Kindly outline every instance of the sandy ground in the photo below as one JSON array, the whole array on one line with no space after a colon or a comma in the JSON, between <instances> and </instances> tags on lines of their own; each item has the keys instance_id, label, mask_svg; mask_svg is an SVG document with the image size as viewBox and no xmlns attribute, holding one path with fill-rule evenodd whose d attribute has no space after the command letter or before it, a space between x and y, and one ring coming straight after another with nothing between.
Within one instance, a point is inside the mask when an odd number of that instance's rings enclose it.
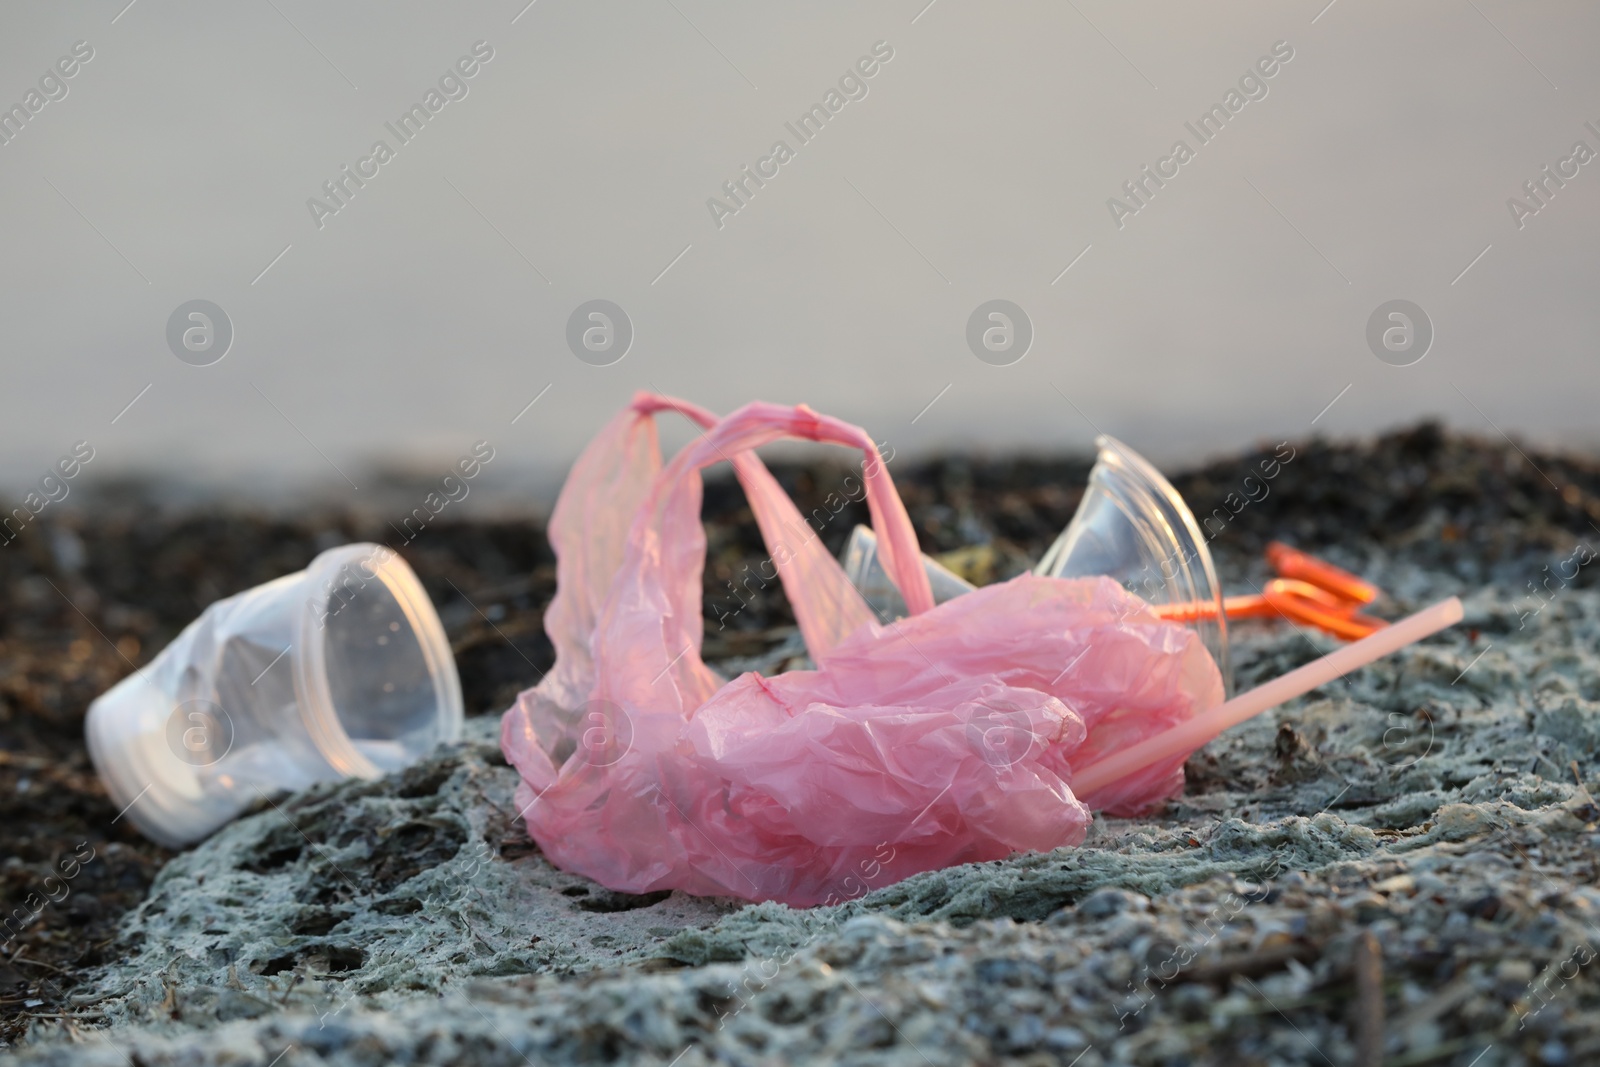
<instances>
[{"instance_id":1,"label":"sandy ground","mask_svg":"<svg viewBox=\"0 0 1600 1067\"><path fill-rule=\"evenodd\" d=\"M1600 1056L1600 989L1591 978L1600 909L1596 880L1600 601L1592 568L1543 584L1579 544L1600 545L1600 465L1420 429L1361 446L1301 442L1265 497L1234 514L1212 542L1230 592L1263 580L1265 539L1285 538L1380 582L1391 617L1455 592L1468 603L1464 625L1238 729L1192 758L1186 795L1147 820L1099 820L1084 847L929 873L838 906L804 911L681 895L620 896L549 866L512 816L515 775L497 754L492 716L549 656L538 623L553 582L540 531L525 522L442 526L406 552L439 604L459 657L471 714L465 740L401 775L310 790L261 808L175 857L117 826L75 736L88 698L157 649L208 599L302 565L320 545L374 534L375 520L334 514L291 519L149 513L133 489L59 522L1 561L8 590L0 794L9 835L4 891L15 900L82 841L94 850L68 897L4 950L11 1041L22 1062L56 1064L701 1063L1582 1064ZM1039 553L1073 511L1086 463L949 461L896 472L928 551L947 552L978 581L1008 577ZM794 635L780 596L761 598L707 640L708 658L792 665ZM736 491L709 491L708 616L729 580L762 555ZM1235 629L1235 672L1242 689L1314 657L1327 639L1282 625L1255 622ZM1219 505L1275 446L1174 479L1198 511ZM825 495L837 471L784 470L802 505ZM844 512L823 534L838 544L859 516Z\"/></svg>"}]
</instances>

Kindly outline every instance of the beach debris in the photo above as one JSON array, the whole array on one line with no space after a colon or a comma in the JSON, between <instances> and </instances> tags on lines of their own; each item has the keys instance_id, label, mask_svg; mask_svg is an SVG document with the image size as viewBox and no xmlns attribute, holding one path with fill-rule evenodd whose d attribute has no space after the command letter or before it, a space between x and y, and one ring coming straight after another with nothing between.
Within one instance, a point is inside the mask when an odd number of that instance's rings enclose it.
<instances>
[{"instance_id":1,"label":"beach debris","mask_svg":"<svg viewBox=\"0 0 1600 1067\"><path fill-rule=\"evenodd\" d=\"M1203 627L1225 631L1226 610L1206 553L1186 558L1183 582L1168 582L1166 603L1213 605L1212 613L1178 623L1110 576L1025 575L936 601L933 581L875 442L863 429L799 406L751 403L723 419L683 400L641 392L579 456L549 524L559 588L545 619L556 666L502 716L502 749L523 780L516 801L531 835L551 861L617 891L640 893L669 889L805 906L840 902L922 871L1082 843L1094 810L1127 815L1150 810L1182 791L1184 760L1223 730L1460 620L1460 602L1449 599L1231 700ZM748 498L816 669L724 679L701 660L702 467L729 460ZM875 553L908 614L884 624L753 451L783 438L837 444L861 451L861 483L876 532ZM1144 492L1153 483L1131 451L1110 449L1132 476L1101 482L1101 505L1089 497L1047 561L1049 571L1070 571L1084 546L1127 546L1106 522L1115 492ZM653 418L661 411L677 411L701 427L701 436L663 467ZM1305 575L1329 575L1285 555ZM1136 562L1157 547L1122 553Z\"/></svg>"},{"instance_id":2,"label":"beach debris","mask_svg":"<svg viewBox=\"0 0 1600 1067\"><path fill-rule=\"evenodd\" d=\"M459 737L463 717L461 688L447 637L425 590L403 558L385 546L359 542L322 551L306 569L213 603L165 649L92 702L84 724L89 752L113 802L143 834L170 848L194 843L247 809L279 793L347 777L374 778L409 765L439 744Z\"/></svg>"}]
</instances>

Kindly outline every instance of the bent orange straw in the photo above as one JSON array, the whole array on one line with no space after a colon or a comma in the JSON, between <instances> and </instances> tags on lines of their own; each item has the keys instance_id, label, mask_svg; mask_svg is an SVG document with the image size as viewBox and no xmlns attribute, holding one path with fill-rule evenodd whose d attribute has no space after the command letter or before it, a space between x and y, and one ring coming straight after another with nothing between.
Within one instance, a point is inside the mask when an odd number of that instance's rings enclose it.
<instances>
[{"instance_id":1,"label":"bent orange straw","mask_svg":"<svg viewBox=\"0 0 1600 1067\"><path fill-rule=\"evenodd\" d=\"M1272 541L1266 548L1267 559L1283 578L1302 580L1347 600L1362 604L1370 603L1378 597L1380 590L1374 585L1340 568L1280 542Z\"/></svg>"},{"instance_id":2,"label":"bent orange straw","mask_svg":"<svg viewBox=\"0 0 1600 1067\"><path fill-rule=\"evenodd\" d=\"M1295 579L1282 578L1268 582L1263 597L1272 608L1289 618L1310 625L1347 640L1359 639L1387 625L1386 621L1354 612L1355 605L1309 583Z\"/></svg>"},{"instance_id":3,"label":"bent orange straw","mask_svg":"<svg viewBox=\"0 0 1600 1067\"><path fill-rule=\"evenodd\" d=\"M1268 559L1281 576L1268 582L1262 593L1223 598L1223 614L1228 618L1282 617L1293 622L1317 628L1346 640L1357 640L1389 624L1383 620L1357 613L1357 608L1376 599L1381 591L1373 584L1313 556L1274 541L1267 548ZM1155 615L1168 621L1189 622L1215 618L1217 611L1213 602L1187 602L1154 606Z\"/></svg>"}]
</instances>

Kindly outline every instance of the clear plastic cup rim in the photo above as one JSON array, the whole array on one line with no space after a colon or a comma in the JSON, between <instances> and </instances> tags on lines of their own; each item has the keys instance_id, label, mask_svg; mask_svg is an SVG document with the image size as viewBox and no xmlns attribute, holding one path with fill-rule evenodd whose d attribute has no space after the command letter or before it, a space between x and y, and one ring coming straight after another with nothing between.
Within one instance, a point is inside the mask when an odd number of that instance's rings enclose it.
<instances>
[{"instance_id":1,"label":"clear plastic cup rim","mask_svg":"<svg viewBox=\"0 0 1600 1067\"><path fill-rule=\"evenodd\" d=\"M356 543L320 554L306 570L306 579L319 594L307 598L296 617L296 646L300 651L294 663L294 691L302 719L319 751L335 770L348 777L375 779L386 773L359 751L342 725L331 693L326 666L326 643L317 620L329 597L323 592L327 578L355 563L354 573L365 581L381 581L400 607L424 657L439 711L436 731L441 738L458 737L465 714L454 658L435 608L416 575L399 554L386 546Z\"/></svg>"}]
</instances>

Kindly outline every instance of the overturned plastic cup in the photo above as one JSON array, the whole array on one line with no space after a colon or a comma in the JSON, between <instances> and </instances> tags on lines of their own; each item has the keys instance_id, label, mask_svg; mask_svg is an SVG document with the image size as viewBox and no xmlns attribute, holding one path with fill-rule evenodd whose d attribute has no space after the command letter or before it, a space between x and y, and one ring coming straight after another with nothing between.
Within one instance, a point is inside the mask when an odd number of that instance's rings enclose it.
<instances>
[{"instance_id":1,"label":"overturned plastic cup","mask_svg":"<svg viewBox=\"0 0 1600 1067\"><path fill-rule=\"evenodd\" d=\"M391 548L359 542L322 552L305 569L214 603L153 660L92 702L85 727L90 755L116 806L148 838L174 848L204 837L265 796L345 777L374 778L412 763L439 743L460 737L464 704L453 656L437 613L414 572Z\"/></svg>"},{"instance_id":2,"label":"overturned plastic cup","mask_svg":"<svg viewBox=\"0 0 1600 1067\"><path fill-rule=\"evenodd\" d=\"M1216 662L1229 695L1233 694L1223 596L1202 528L1178 491L1147 461L1116 439L1102 435L1096 441L1099 453L1075 516L1034 569L1035 574L1054 577L1109 577L1169 617L1194 630ZM878 559L876 537L869 528L857 526L842 556L846 575L883 623L906 615L906 605ZM923 561L937 605L976 587L924 554Z\"/></svg>"}]
</instances>

